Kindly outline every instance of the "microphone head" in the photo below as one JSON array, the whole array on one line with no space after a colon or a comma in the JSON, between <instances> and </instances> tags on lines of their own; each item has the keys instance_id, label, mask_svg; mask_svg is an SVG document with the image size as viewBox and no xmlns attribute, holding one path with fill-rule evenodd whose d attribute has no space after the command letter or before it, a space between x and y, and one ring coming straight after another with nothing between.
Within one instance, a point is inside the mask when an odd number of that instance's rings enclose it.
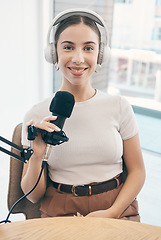
<instances>
[{"instance_id":1,"label":"microphone head","mask_svg":"<svg viewBox=\"0 0 161 240\"><path fill-rule=\"evenodd\" d=\"M50 112L54 113L56 115L64 116L65 118L69 118L71 115L75 102L74 96L70 93L66 91L57 91L55 95L51 102L50 106L49 108Z\"/></svg>"}]
</instances>

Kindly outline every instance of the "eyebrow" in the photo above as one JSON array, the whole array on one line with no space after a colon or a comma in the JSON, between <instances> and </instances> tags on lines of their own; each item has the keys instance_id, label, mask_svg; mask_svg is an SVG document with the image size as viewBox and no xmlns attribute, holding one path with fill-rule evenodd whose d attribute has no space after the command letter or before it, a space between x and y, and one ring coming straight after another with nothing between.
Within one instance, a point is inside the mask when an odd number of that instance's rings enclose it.
<instances>
[{"instance_id":1,"label":"eyebrow","mask_svg":"<svg viewBox=\"0 0 161 240\"><path fill-rule=\"evenodd\" d=\"M64 41L60 43L62 44L66 43L71 44L75 44L73 42L69 41Z\"/></svg>"},{"instance_id":2,"label":"eyebrow","mask_svg":"<svg viewBox=\"0 0 161 240\"><path fill-rule=\"evenodd\" d=\"M95 44L96 46L96 43L92 41L88 41L84 43L84 45L89 44ZM70 41L64 41L60 44L62 44L66 43L74 45L74 43Z\"/></svg>"},{"instance_id":3,"label":"eyebrow","mask_svg":"<svg viewBox=\"0 0 161 240\"><path fill-rule=\"evenodd\" d=\"M95 44L96 46L96 43L92 41L88 41L83 44Z\"/></svg>"}]
</instances>

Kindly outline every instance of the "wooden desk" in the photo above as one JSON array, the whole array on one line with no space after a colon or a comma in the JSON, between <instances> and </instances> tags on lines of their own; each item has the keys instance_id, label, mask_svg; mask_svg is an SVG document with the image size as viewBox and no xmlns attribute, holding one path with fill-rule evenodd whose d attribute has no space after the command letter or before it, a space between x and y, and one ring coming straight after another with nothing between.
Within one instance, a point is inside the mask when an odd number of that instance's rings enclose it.
<instances>
[{"instance_id":1,"label":"wooden desk","mask_svg":"<svg viewBox=\"0 0 161 240\"><path fill-rule=\"evenodd\" d=\"M136 240L143 239L147 240L151 239L152 240L156 239L157 240L161 239L161 227L158 227L129 221L121 220L110 219L100 218L89 218L81 217L83 218L73 217L61 217L57 218L53 218L35 219L18 222L4 224L0 226L0 239L3 240L48 240L52 239L57 240L116 240Z\"/></svg>"}]
</instances>

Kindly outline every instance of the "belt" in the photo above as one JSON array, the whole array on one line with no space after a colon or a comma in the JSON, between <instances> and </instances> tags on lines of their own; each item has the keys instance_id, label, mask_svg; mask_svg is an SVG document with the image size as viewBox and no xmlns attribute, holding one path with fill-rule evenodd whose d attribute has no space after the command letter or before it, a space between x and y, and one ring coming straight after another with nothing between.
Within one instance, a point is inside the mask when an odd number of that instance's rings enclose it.
<instances>
[{"instance_id":1,"label":"belt","mask_svg":"<svg viewBox=\"0 0 161 240\"><path fill-rule=\"evenodd\" d=\"M57 183L52 181L52 184L54 188L58 189L59 192L71 193L75 196L89 196L93 195L98 194L112 190L116 188L123 182L122 175L121 173L119 176L107 181L99 183L94 183L87 185L69 185Z\"/></svg>"}]
</instances>

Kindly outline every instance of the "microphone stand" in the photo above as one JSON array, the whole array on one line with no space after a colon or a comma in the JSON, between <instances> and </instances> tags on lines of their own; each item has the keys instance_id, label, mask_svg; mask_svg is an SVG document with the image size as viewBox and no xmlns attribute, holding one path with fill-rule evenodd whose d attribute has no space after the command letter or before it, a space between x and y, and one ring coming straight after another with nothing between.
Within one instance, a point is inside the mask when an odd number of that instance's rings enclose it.
<instances>
[{"instance_id":1,"label":"microphone stand","mask_svg":"<svg viewBox=\"0 0 161 240\"><path fill-rule=\"evenodd\" d=\"M27 162L30 158L33 153L33 149L32 149L29 147L23 148L6 139L1 136L0 137L0 141L1 141L20 151L21 155L21 156L18 155L12 152L7 150L7 149L0 147L0 151L1 151L23 162L23 163L27 163ZM9 212L6 219L2 221L0 221L0 225L2 223L12 222L9 220L8 220L10 215L12 212L15 206L22 200L26 197L35 189L39 182L44 168L46 164L48 157L48 155L51 149L51 145L47 144L45 152L43 156L42 162L41 169L40 173L36 182L32 189L27 193L25 194L19 199L14 203Z\"/></svg>"},{"instance_id":2,"label":"microphone stand","mask_svg":"<svg viewBox=\"0 0 161 240\"><path fill-rule=\"evenodd\" d=\"M0 151L1 151L13 157L18 160L19 160L24 163L27 163L33 153L33 149L32 149L29 147L23 148L6 139L1 136L0 137L0 141L1 141L7 144L15 149L19 151L21 156L18 155L0 146ZM2 223L12 222L9 220L8 220L11 213L13 209L18 203L32 192L36 187L41 177L42 173L43 170L45 165L46 159L43 159L41 171L39 175L38 179L35 185L28 193L24 195L14 203L14 204L11 208L6 219L7 220L0 221L0 225Z\"/></svg>"},{"instance_id":3,"label":"microphone stand","mask_svg":"<svg viewBox=\"0 0 161 240\"><path fill-rule=\"evenodd\" d=\"M17 159L18 160L23 161L21 162L27 163L27 162L30 158L33 153L33 149L32 149L29 147L23 148L6 139L1 136L0 137L0 141L1 141L7 144L20 152L21 156L18 155L0 146L0 151L1 151Z\"/></svg>"},{"instance_id":4,"label":"microphone stand","mask_svg":"<svg viewBox=\"0 0 161 240\"><path fill-rule=\"evenodd\" d=\"M20 151L21 155L22 156L20 156L9 151L4 148L0 147L0 151L1 151L21 161L25 163L27 163L27 162L30 158L33 153L33 149L29 148L31 147L23 148L0 136L0 141L1 141L7 144ZM12 221L8 220L10 215L12 212L15 206L22 200L26 197L35 189L39 182L44 168L46 164L48 157L48 155L51 149L51 147L48 143L45 152L43 156L42 162L41 169L39 176L35 184L31 190L27 193L25 194L19 199L14 203L9 212L6 219L2 221L0 221L0 224L10 222Z\"/></svg>"}]
</instances>

